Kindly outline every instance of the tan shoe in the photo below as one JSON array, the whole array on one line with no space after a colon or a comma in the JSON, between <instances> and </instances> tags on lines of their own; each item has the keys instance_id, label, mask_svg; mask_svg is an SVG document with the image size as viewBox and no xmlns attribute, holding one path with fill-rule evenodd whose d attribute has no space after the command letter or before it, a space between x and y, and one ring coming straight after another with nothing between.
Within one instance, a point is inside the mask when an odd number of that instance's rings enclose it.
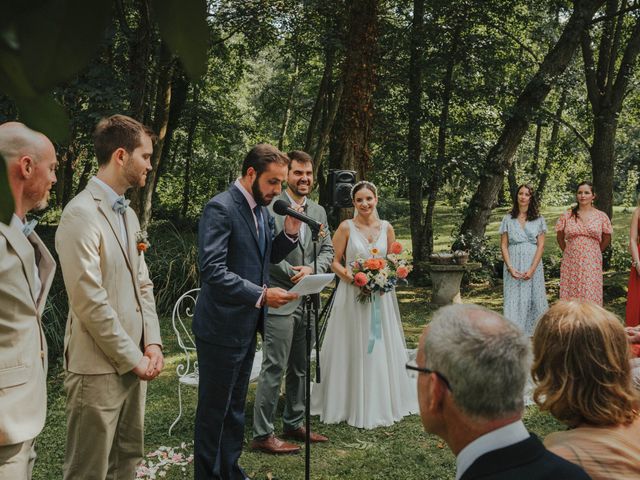
<instances>
[{"instance_id":1,"label":"tan shoe","mask_svg":"<svg viewBox=\"0 0 640 480\"><path fill-rule=\"evenodd\" d=\"M250 449L260 451L271 454L292 454L297 453L301 450L300 446L286 442L280 439L273 434L263 438L254 438L250 444Z\"/></svg>"},{"instance_id":2,"label":"tan shoe","mask_svg":"<svg viewBox=\"0 0 640 480\"><path fill-rule=\"evenodd\" d=\"M304 442L306 439L306 429L304 425L294 430L290 430L283 432L283 438L286 438ZM310 432L310 442L315 443L323 442L327 442L329 439L325 436L314 432Z\"/></svg>"}]
</instances>

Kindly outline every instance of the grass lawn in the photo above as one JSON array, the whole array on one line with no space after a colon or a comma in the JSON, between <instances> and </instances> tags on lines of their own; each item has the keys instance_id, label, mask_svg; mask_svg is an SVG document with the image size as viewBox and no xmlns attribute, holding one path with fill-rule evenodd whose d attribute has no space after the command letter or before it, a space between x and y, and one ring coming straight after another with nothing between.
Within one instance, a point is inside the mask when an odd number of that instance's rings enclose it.
<instances>
[{"instance_id":1,"label":"grass lawn","mask_svg":"<svg viewBox=\"0 0 640 480\"><path fill-rule=\"evenodd\" d=\"M345 425L318 425L318 417L313 418L313 428L329 436L331 441L327 444L312 447L311 466L314 479L452 479L455 474L455 459L445 444L437 437L424 433L418 415L413 415L390 427L371 430L361 430ZM177 386L175 370L180 357L169 318L162 318L162 326L167 362L164 372L149 385L146 411L145 452L152 452L162 446L177 447L186 444L182 452L191 455L196 397L195 390L183 389L184 416L169 437L168 429L177 414ZM33 479L61 479L64 454L65 428L64 395L62 386L63 374L59 363L50 366L49 387L49 408L46 426L37 440L38 457ZM252 478L259 479L271 478L298 480L304 477L304 454L285 456L274 456L252 452L245 448L240 463ZM410 348L415 348L420 333L433 311L427 302L431 292L429 288L407 287L399 290L398 295L407 343ZM498 311L502 310L502 286L482 284L468 286L463 293L464 301L478 303ZM459 213L447 207L438 209L435 223L437 227L436 250L450 248L450 234L459 218ZM540 413L536 407L527 407L525 423L530 430L542 437L563 427L548 415ZM615 209L614 232L619 239L626 241L631 210ZM550 232L545 249L546 254L558 251L552 227L563 208L550 208L544 212ZM146 478L189 479L193 477L191 464L184 467L172 466L162 475ZM255 387L252 383L247 402L245 440L250 442ZM605 284L626 287L627 272L607 272ZM487 232L492 241L498 242L497 228L505 210L498 210L493 215ZM624 313L624 296L607 300L607 306L618 314ZM405 244L409 243L407 222L396 222L397 235ZM557 294L557 280L549 280L548 285L550 302ZM275 429L280 428L279 417ZM150 461L159 462L154 456Z\"/></svg>"}]
</instances>

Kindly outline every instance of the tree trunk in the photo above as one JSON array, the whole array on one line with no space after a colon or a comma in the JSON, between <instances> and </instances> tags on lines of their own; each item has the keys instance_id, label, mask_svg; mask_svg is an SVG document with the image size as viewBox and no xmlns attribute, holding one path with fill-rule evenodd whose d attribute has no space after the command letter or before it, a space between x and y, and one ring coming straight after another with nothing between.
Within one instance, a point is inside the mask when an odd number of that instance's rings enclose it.
<instances>
[{"instance_id":1,"label":"tree trunk","mask_svg":"<svg viewBox=\"0 0 640 480\"><path fill-rule=\"evenodd\" d=\"M620 8L618 0L608 0L606 14L610 18L605 21L599 44L597 66L594 59L589 31L585 31L582 37L582 50L588 98L594 115L593 122L593 141L590 149L594 189L597 195L595 204L611 218L613 214L613 188L615 157L615 144L618 118L621 111L628 84L640 49L640 19L636 20L623 52L621 44L624 26L624 17L627 13L615 15ZM618 72L614 71L618 64ZM622 2L623 8L627 2Z\"/></svg>"},{"instance_id":2,"label":"tree trunk","mask_svg":"<svg viewBox=\"0 0 640 480\"><path fill-rule=\"evenodd\" d=\"M314 143L314 137L316 133L323 108L324 102L330 87L330 80L332 76L334 59L334 53L335 49L332 42L325 50L325 65L322 78L318 88L318 93L315 101L306 135L305 148L305 152L310 153Z\"/></svg>"},{"instance_id":3,"label":"tree trunk","mask_svg":"<svg viewBox=\"0 0 640 480\"><path fill-rule=\"evenodd\" d=\"M78 185L75 192L75 196L83 190L84 190L88 183L90 174L93 166L93 162L91 159L87 159L84 163L82 172L79 179Z\"/></svg>"},{"instance_id":4,"label":"tree trunk","mask_svg":"<svg viewBox=\"0 0 640 480\"><path fill-rule=\"evenodd\" d=\"M130 85L130 95L129 108L131 116L136 119L143 122L148 118L148 103L146 100L148 97L148 68L145 68L149 63L151 57L153 36L152 36L150 16L148 0L135 0L138 17L138 24L130 39L129 69ZM126 23L126 17L121 20Z\"/></svg>"},{"instance_id":5,"label":"tree trunk","mask_svg":"<svg viewBox=\"0 0 640 480\"><path fill-rule=\"evenodd\" d=\"M75 142L71 142L64 150L60 156L62 169L62 174L58 176L58 182L56 185L56 191L59 207L64 208L71 199L73 194L73 179L75 167L77 162L76 147Z\"/></svg>"},{"instance_id":6,"label":"tree trunk","mask_svg":"<svg viewBox=\"0 0 640 480\"><path fill-rule=\"evenodd\" d=\"M186 103L188 92L189 82L184 72L179 64L175 63L174 66L171 87L171 94L169 116L165 138L162 150L162 154L155 177L155 182L153 186L153 194L155 194L160 178L166 170L169 163L169 157L172 150L173 135L180 122Z\"/></svg>"},{"instance_id":7,"label":"tree trunk","mask_svg":"<svg viewBox=\"0 0 640 480\"><path fill-rule=\"evenodd\" d=\"M566 102L567 91L563 88L559 98L558 107L555 113L557 120L553 124L551 133L547 149L547 157L541 171L542 172L539 179L538 186L536 191L538 196L539 201L542 201L551 169L557 158L557 147L559 134L560 124L559 120L562 116Z\"/></svg>"},{"instance_id":8,"label":"tree trunk","mask_svg":"<svg viewBox=\"0 0 640 480\"><path fill-rule=\"evenodd\" d=\"M461 229L461 235L480 237L484 235L491 212L503 183L504 173L510 166L517 148L525 134L532 117L541 106L553 85L564 71L571 60L580 40L581 35L604 0L585 0L574 3L574 9L558 41L545 57L536 74L527 84L517 100L497 142L490 150L487 156L485 171L465 213ZM462 242L456 242L458 247Z\"/></svg>"},{"instance_id":9,"label":"tree trunk","mask_svg":"<svg viewBox=\"0 0 640 480\"><path fill-rule=\"evenodd\" d=\"M356 170L362 179L369 168L370 160L369 144L373 111L373 95L375 87L375 67L378 32L377 20L378 0L353 0L349 8L349 21L345 48L347 53L342 68L344 88L338 114L340 121L336 141L336 156L342 169Z\"/></svg>"},{"instance_id":10,"label":"tree trunk","mask_svg":"<svg viewBox=\"0 0 640 480\"><path fill-rule=\"evenodd\" d=\"M613 214L613 188L615 157L615 142L617 126L617 116L608 112L604 112L594 119L594 132L593 143L590 151L592 163L592 175L594 187L596 194L596 204L599 209L603 211L611 218Z\"/></svg>"},{"instance_id":11,"label":"tree trunk","mask_svg":"<svg viewBox=\"0 0 640 480\"><path fill-rule=\"evenodd\" d=\"M339 82L333 95L326 95L325 110L326 114L323 117L322 127L318 137L318 141L313 154L315 169L314 175L317 175L325 153L330 137L331 132L334 126L338 109L342 96L343 90L343 86L341 82Z\"/></svg>"},{"instance_id":12,"label":"tree trunk","mask_svg":"<svg viewBox=\"0 0 640 480\"><path fill-rule=\"evenodd\" d=\"M407 145L408 157L407 168L410 226L414 264L417 270L423 260L423 195L422 162L421 134L422 100L422 81L424 30L424 0L413 0L413 15L411 31L410 48L409 76L408 113L408 130ZM421 276L421 272L417 271L416 275Z\"/></svg>"},{"instance_id":13,"label":"tree trunk","mask_svg":"<svg viewBox=\"0 0 640 480\"><path fill-rule=\"evenodd\" d=\"M181 213L181 218L186 218L188 210L190 194L191 168L193 153L193 146L198 119L198 104L199 90L198 85L194 85L192 105L193 103L192 116L189 125L186 150L185 155L184 182Z\"/></svg>"},{"instance_id":14,"label":"tree trunk","mask_svg":"<svg viewBox=\"0 0 640 480\"><path fill-rule=\"evenodd\" d=\"M421 258L427 258L433 251L434 238L433 218L435 210L435 206L442 181L442 173L446 160L446 153L449 113L450 103L454 85L453 80L454 69L459 56L457 52L462 26L458 23L453 31L447 65L443 82L443 93L442 106L439 118L437 154L435 164L433 167L429 184L429 190L422 235L423 244Z\"/></svg>"},{"instance_id":15,"label":"tree trunk","mask_svg":"<svg viewBox=\"0 0 640 480\"><path fill-rule=\"evenodd\" d=\"M278 149L282 151L284 147L284 143L287 132L290 119L294 95L297 83L298 82L299 68L298 54L296 54L294 65L294 70L289 87L288 92L285 110L279 136Z\"/></svg>"},{"instance_id":16,"label":"tree trunk","mask_svg":"<svg viewBox=\"0 0 640 480\"><path fill-rule=\"evenodd\" d=\"M164 143L166 136L169 118L172 86L171 81L175 62L174 57L163 42L161 46L159 65L159 72L153 128L157 135L157 139L151 160L152 170L148 173L144 189L138 189L138 194L136 200L139 200L138 207L138 212L142 229L146 229L149 223L152 212L152 198L155 187L159 167L163 152ZM132 203L138 203L133 201L136 195L132 196Z\"/></svg>"},{"instance_id":17,"label":"tree trunk","mask_svg":"<svg viewBox=\"0 0 640 480\"><path fill-rule=\"evenodd\" d=\"M518 184L516 172L517 166L515 160L510 166L508 170L507 176L509 191L509 199L511 202L515 202L517 197L517 192Z\"/></svg>"}]
</instances>

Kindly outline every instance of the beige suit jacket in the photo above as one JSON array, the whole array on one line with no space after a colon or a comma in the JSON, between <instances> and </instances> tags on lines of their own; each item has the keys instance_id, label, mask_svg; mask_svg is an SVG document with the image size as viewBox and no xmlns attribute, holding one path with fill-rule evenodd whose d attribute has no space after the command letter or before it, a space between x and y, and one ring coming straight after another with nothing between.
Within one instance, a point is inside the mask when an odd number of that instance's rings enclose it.
<instances>
[{"instance_id":1,"label":"beige suit jacket","mask_svg":"<svg viewBox=\"0 0 640 480\"><path fill-rule=\"evenodd\" d=\"M47 347L42 324L42 318L47 296L55 271L56 264L49 252L35 232L29 236L29 241L20 231L0 222L0 445L11 445L35 438L41 431L45 422L47 402L46 385L47 359ZM33 265L36 257L35 250L38 251L38 266L41 285L40 295L37 299Z\"/></svg>"},{"instance_id":2,"label":"beige suit jacket","mask_svg":"<svg viewBox=\"0 0 640 480\"><path fill-rule=\"evenodd\" d=\"M121 237L117 217L107 199L106 192L94 182L89 182L88 187L70 201L63 211L56 235L56 247L69 300L69 314L66 327L64 345L65 351L64 364L67 371L79 374L96 374L117 373L121 375L131 371L141 360L144 347L153 344L161 345L160 331L151 282L143 254L137 251L135 238L140 226L135 212L130 208L124 213L128 240L128 251Z\"/></svg>"}]
</instances>

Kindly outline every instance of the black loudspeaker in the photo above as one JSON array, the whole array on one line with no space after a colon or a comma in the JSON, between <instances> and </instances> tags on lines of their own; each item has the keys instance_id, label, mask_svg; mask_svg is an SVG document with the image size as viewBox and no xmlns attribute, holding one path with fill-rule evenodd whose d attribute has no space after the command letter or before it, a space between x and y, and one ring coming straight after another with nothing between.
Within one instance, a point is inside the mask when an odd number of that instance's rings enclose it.
<instances>
[{"instance_id":1,"label":"black loudspeaker","mask_svg":"<svg viewBox=\"0 0 640 480\"><path fill-rule=\"evenodd\" d=\"M327 182L329 194L329 207L340 208L349 208L353 206L351 195L351 189L356 182L356 172L348 170L330 170L328 174Z\"/></svg>"}]
</instances>

